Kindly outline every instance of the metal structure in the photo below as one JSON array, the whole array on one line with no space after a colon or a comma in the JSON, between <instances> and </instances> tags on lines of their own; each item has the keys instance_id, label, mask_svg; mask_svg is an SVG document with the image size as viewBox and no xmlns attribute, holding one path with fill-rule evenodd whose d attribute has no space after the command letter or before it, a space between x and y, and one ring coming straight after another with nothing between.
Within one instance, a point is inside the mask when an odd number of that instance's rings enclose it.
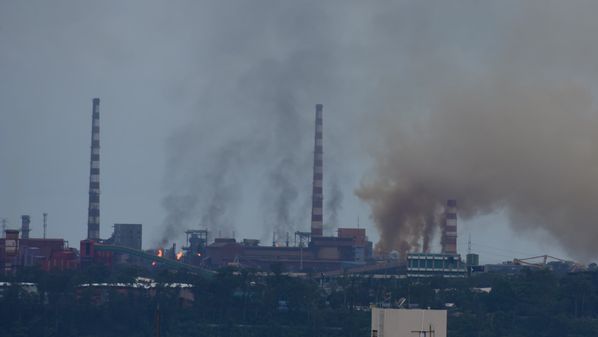
<instances>
[{"instance_id":1,"label":"metal structure","mask_svg":"<svg viewBox=\"0 0 598 337\"><path fill-rule=\"evenodd\" d=\"M189 230L185 231L186 237L186 245L181 248L185 253L186 260L191 261L197 261L201 259L205 253L206 248L208 244L208 231L204 229L205 230Z\"/></svg>"},{"instance_id":2,"label":"metal structure","mask_svg":"<svg viewBox=\"0 0 598 337\"><path fill-rule=\"evenodd\" d=\"M441 244L442 248L441 252L444 254L457 254L457 204L456 200L447 200L444 217L444 221L443 228Z\"/></svg>"},{"instance_id":3,"label":"metal structure","mask_svg":"<svg viewBox=\"0 0 598 337\"><path fill-rule=\"evenodd\" d=\"M564 263L570 267L570 271L574 271L583 270L584 268L583 264L577 262L566 260L556 257L548 255L542 255L538 256L524 258L516 258L513 260L513 264L531 267L541 269L545 268L549 268L550 263Z\"/></svg>"},{"instance_id":4,"label":"metal structure","mask_svg":"<svg viewBox=\"0 0 598 337\"><path fill-rule=\"evenodd\" d=\"M107 252L125 254L138 257L149 262L155 262L158 266L162 265L174 269L185 269L199 274L204 277L212 277L215 273L205 269L161 256L154 255L138 250L126 247L110 245L103 245L99 244L94 246L95 251L100 252Z\"/></svg>"},{"instance_id":5,"label":"metal structure","mask_svg":"<svg viewBox=\"0 0 598 337\"><path fill-rule=\"evenodd\" d=\"M296 231L294 235L294 245L297 247L304 247L308 245L310 241L312 233L310 232L304 232Z\"/></svg>"},{"instance_id":6,"label":"metal structure","mask_svg":"<svg viewBox=\"0 0 598 337\"><path fill-rule=\"evenodd\" d=\"M29 239L30 227L30 216L28 215L22 215L21 218L21 238L24 239Z\"/></svg>"},{"instance_id":7,"label":"metal structure","mask_svg":"<svg viewBox=\"0 0 598 337\"><path fill-rule=\"evenodd\" d=\"M99 110L100 98L94 98L92 104L92 123L91 146L90 171L89 192L88 217L88 229L87 240L98 240L100 237L100 112Z\"/></svg>"},{"instance_id":8,"label":"metal structure","mask_svg":"<svg viewBox=\"0 0 598 337\"><path fill-rule=\"evenodd\" d=\"M322 115L323 109L323 104L317 104L316 106L315 119L314 161L313 172L312 206L311 219L311 236L314 237L323 235L323 119Z\"/></svg>"}]
</instances>

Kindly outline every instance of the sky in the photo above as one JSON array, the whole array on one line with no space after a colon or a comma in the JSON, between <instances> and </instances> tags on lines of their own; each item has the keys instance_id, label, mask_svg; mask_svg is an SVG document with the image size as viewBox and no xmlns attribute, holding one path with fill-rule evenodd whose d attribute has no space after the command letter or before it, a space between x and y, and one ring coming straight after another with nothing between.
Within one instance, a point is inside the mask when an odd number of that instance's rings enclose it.
<instances>
[{"instance_id":1,"label":"sky","mask_svg":"<svg viewBox=\"0 0 598 337\"><path fill-rule=\"evenodd\" d=\"M0 0L0 218L6 218L11 229L19 226L21 213L32 215L32 236L41 236L42 212L48 212L48 237L64 237L74 248L85 235L86 227L92 97L101 98L101 237L109 237L113 223L143 223L145 248L173 241L182 242L184 229L206 227L215 235L257 238L266 242L309 227L314 105L324 103L325 229L331 235L336 227L363 226L375 243L383 231L374 213L378 200L355 191L396 181L414 181L418 167L436 179L446 167L467 173L479 157L452 165L429 158L456 137L420 137L419 132L437 131L435 123L450 121L447 117L471 118L453 111L467 109L509 117L503 128L519 125L518 116L545 117L527 113L528 104L551 109L557 128L567 117L573 121L564 132L547 137L546 147L576 139L578 127L595 109L598 45L595 40L598 24L594 17L598 4L591 1L505 1L484 3L477 1L183 1L23 2ZM578 196L595 196L595 179L588 175L595 161L585 162L586 153L562 157L570 167L588 167L574 177L562 176L561 169L543 178L543 167L551 167L563 153L542 151L536 166L515 165L519 174L490 176L515 191L525 181L534 181L515 198L483 180L475 180L486 203L474 204L476 189L460 189L439 179L431 183L452 187L468 208L459 223L459 252L465 255L469 236L483 263L542 254L589 261L598 255L594 250L576 247L574 233L584 234L593 220L589 205L573 201ZM554 224L538 214L552 203L535 204L533 191L560 195L555 214L579 214L589 223ZM573 179L580 190L544 190L558 179ZM460 123L446 130L472 137L472 144L486 135L474 135ZM529 151L509 160L520 162L536 149L523 147ZM454 195L428 193L440 203ZM596 145L590 137L588 151L593 159ZM456 104L473 98L481 100L477 105ZM555 102L527 97L565 97ZM468 179L447 174L446 178L460 183ZM482 118L480 130L489 130L488 119ZM392 165L390 174L384 158L393 158ZM494 142L484 149L498 151ZM432 249L439 248L437 234ZM409 171L401 159L409 159ZM594 240L595 231L585 236ZM503 137L489 138L500 143Z\"/></svg>"}]
</instances>

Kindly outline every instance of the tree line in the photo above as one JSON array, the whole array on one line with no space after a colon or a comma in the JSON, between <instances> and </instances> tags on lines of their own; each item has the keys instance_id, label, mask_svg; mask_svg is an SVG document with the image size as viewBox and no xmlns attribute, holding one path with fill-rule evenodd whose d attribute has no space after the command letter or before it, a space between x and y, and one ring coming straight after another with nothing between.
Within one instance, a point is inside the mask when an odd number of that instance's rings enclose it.
<instances>
[{"instance_id":1,"label":"tree line","mask_svg":"<svg viewBox=\"0 0 598 337\"><path fill-rule=\"evenodd\" d=\"M156 336L157 329L165 337L192 336L324 336L370 336L370 305L394 306L403 298L405 307L448 309L449 337L598 336L598 272L573 273L560 275L547 270L525 270L515 276L485 273L462 279L429 278L425 279L380 279L368 276L354 277L321 278L318 273L306 278L295 278L284 274L281 268L272 268L277 272L265 276L250 270L223 269L209 279L183 271L148 270L122 266L110 269L97 265L82 270L46 273L36 269L25 269L12 276L2 276L2 281L13 284L0 289L0 336L125 336L129 337ZM134 283L137 276L149 277L159 284L190 283L193 300L181 299L176 288L142 289L121 292L116 288L105 289L100 293L92 287L79 287L86 283ZM38 288L36 292L26 292L17 282L34 282Z\"/></svg>"}]
</instances>

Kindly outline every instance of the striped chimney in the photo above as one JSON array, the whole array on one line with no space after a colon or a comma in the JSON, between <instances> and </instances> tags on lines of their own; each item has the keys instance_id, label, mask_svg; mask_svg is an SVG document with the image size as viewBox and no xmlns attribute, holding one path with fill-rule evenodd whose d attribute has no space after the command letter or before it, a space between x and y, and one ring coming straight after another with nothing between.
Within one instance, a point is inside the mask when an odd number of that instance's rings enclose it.
<instances>
[{"instance_id":1,"label":"striped chimney","mask_svg":"<svg viewBox=\"0 0 598 337\"><path fill-rule=\"evenodd\" d=\"M444 222L442 237L442 253L447 254L457 254L457 204L456 200L447 200L445 211Z\"/></svg>"},{"instance_id":2,"label":"striped chimney","mask_svg":"<svg viewBox=\"0 0 598 337\"><path fill-rule=\"evenodd\" d=\"M24 239L29 239L30 225L30 216L28 215L22 215L21 218L21 238Z\"/></svg>"},{"instance_id":3,"label":"striped chimney","mask_svg":"<svg viewBox=\"0 0 598 337\"><path fill-rule=\"evenodd\" d=\"M100 99L94 97L92 107L92 125L91 148L90 171L89 197L88 212L88 231L87 240L98 240L100 235L100 153L100 113L99 109Z\"/></svg>"},{"instance_id":4,"label":"striped chimney","mask_svg":"<svg viewBox=\"0 0 598 337\"><path fill-rule=\"evenodd\" d=\"M314 154L313 182L312 199L311 237L323 235L323 120L322 116L323 106L322 104L317 104L316 107L315 133Z\"/></svg>"}]
</instances>

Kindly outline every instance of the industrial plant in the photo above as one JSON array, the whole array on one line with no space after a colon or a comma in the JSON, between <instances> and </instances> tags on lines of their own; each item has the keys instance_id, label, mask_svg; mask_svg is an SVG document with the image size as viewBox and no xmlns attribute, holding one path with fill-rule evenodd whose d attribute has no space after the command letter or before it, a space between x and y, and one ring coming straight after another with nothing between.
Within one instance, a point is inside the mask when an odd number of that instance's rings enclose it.
<instances>
[{"instance_id":1,"label":"industrial plant","mask_svg":"<svg viewBox=\"0 0 598 337\"><path fill-rule=\"evenodd\" d=\"M338 228L335 236L324 236L323 231L324 207L323 183L324 179L323 104L315 105L315 119L311 219L311 230L288 233L286 238L273 238L271 245L265 245L258 240L220 237L202 228L191 228L178 235L186 234L185 244L177 250L177 246L142 248L142 224L116 223L111 237L104 239L100 238L100 98L93 98L92 104L91 143L89 175L87 237L80 241L78 249L69 246L63 238L46 238L47 214L43 215L43 238L31 238L30 233L30 215L22 215L20 230L3 228L4 236L0 241L0 266L4 273L13 273L21 267L38 266L47 271L73 269L96 263L110 267L116 264L132 264L147 268L185 269L199 273L209 273L221 268L247 268L268 273L274 268L298 275L317 273L327 277L350 274L391 275L398 277L465 277L473 272L494 271L512 271L524 266L543 267L547 266L547 256L541 264L523 259L515 259L512 264L480 266L478 255L469 251L464 261L459 254L457 248L457 200L446 200L441 227L441 252L410 252L402 255L395 251L376 254L364 228ZM565 261L561 261L573 269L580 266Z\"/></svg>"}]
</instances>

